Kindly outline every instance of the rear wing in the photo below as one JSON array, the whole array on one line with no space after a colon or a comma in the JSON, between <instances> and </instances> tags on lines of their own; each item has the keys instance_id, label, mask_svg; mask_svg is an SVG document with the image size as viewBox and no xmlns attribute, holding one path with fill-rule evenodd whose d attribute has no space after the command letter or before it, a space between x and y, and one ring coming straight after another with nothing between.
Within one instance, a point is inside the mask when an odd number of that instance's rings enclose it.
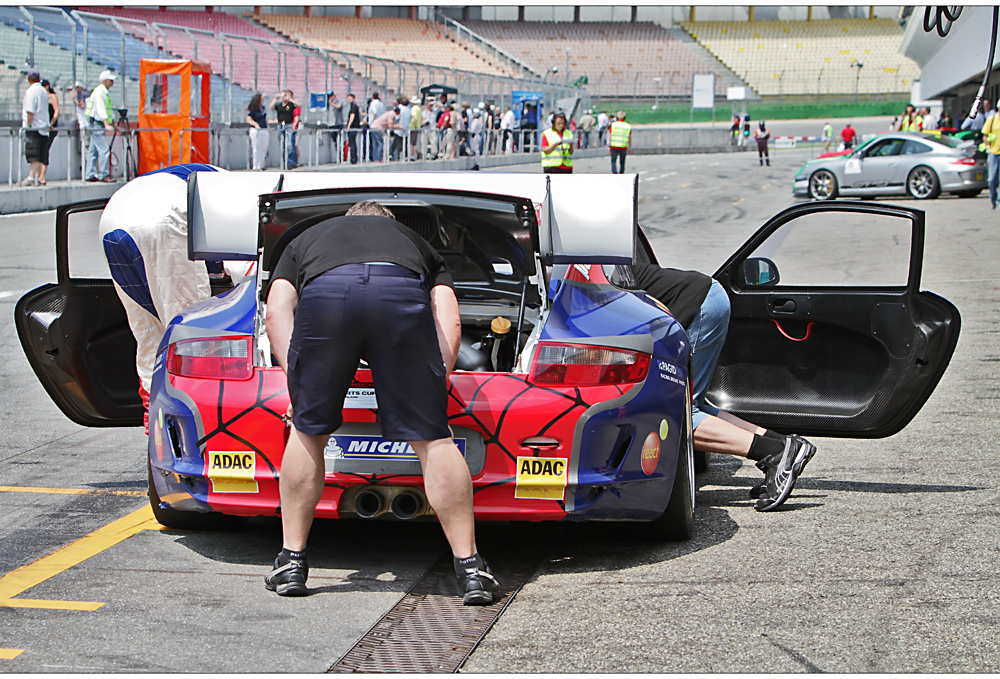
<instances>
[{"instance_id":1,"label":"rear wing","mask_svg":"<svg viewBox=\"0 0 1000 679\"><path fill-rule=\"evenodd\" d=\"M257 260L260 246L260 196L274 193L306 192L357 193L365 190L422 189L437 192L471 193L521 197L533 204L539 224L539 255L544 263L624 264L633 262L636 248L638 181L637 175L552 175L478 172L462 173L393 172L389 173L272 172L250 173L196 172L188 179L188 256L195 260Z\"/></svg>"}]
</instances>

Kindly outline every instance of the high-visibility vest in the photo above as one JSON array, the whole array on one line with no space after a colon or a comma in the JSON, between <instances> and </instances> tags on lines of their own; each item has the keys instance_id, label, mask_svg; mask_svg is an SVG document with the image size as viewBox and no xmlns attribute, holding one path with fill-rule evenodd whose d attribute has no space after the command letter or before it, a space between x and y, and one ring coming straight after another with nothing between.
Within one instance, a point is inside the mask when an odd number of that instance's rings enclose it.
<instances>
[{"instance_id":1,"label":"high-visibility vest","mask_svg":"<svg viewBox=\"0 0 1000 679\"><path fill-rule=\"evenodd\" d=\"M109 91L101 85L94 89L94 90L88 99L85 110L85 114L87 118L93 117L94 99L95 94L97 94L97 90L103 88L104 92L106 116L107 116L106 121L111 126L114 122L112 112L113 110Z\"/></svg>"},{"instance_id":2,"label":"high-visibility vest","mask_svg":"<svg viewBox=\"0 0 1000 679\"><path fill-rule=\"evenodd\" d=\"M629 144L631 129L631 125L624 121L616 121L611 124L610 146L614 148L627 148Z\"/></svg>"},{"instance_id":3,"label":"high-visibility vest","mask_svg":"<svg viewBox=\"0 0 1000 679\"><path fill-rule=\"evenodd\" d=\"M923 118L920 116L916 116L908 122L904 118L904 121L901 127L901 131L917 132L921 131Z\"/></svg>"},{"instance_id":4,"label":"high-visibility vest","mask_svg":"<svg viewBox=\"0 0 1000 679\"><path fill-rule=\"evenodd\" d=\"M572 167L572 156L570 151L564 146L557 146L547 153L542 151L541 160L543 168L554 167ZM543 131L543 145L558 144L560 141L573 143L573 134L568 130L564 130L561 134L552 128Z\"/></svg>"}]
</instances>

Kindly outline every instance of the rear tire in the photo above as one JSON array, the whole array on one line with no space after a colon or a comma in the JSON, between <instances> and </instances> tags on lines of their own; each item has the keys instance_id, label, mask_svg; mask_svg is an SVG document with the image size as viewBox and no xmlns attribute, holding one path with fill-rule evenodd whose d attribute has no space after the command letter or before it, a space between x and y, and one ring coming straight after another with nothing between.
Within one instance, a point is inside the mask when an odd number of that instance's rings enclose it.
<instances>
[{"instance_id":1,"label":"rear tire","mask_svg":"<svg viewBox=\"0 0 1000 679\"><path fill-rule=\"evenodd\" d=\"M190 530L231 531L240 529L247 523L248 517L232 516L209 512L205 513L199 512L180 511L159 506L161 502L155 487L151 464L147 457L147 472L148 494L151 507L154 518L162 525L168 528Z\"/></svg>"},{"instance_id":2,"label":"rear tire","mask_svg":"<svg viewBox=\"0 0 1000 679\"><path fill-rule=\"evenodd\" d=\"M910 171L906 181L906 187L909 195L918 200L931 199L936 198L940 193L940 183L936 174L932 169L926 166L919 166Z\"/></svg>"},{"instance_id":3,"label":"rear tire","mask_svg":"<svg viewBox=\"0 0 1000 679\"><path fill-rule=\"evenodd\" d=\"M651 535L654 539L676 541L686 540L692 537L694 529L695 487L695 454L693 446L693 433L690 388L686 385L685 412L684 424L681 436L681 448L678 455L676 471L669 501L663 514L649 524Z\"/></svg>"}]
</instances>

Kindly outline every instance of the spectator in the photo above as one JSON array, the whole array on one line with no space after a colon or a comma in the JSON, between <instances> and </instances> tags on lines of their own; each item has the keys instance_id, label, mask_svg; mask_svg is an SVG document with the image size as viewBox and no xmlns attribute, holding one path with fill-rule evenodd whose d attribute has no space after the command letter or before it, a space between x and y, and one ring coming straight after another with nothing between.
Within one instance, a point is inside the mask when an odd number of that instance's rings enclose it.
<instances>
[{"instance_id":1,"label":"spectator","mask_svg":"<svg viewBox=\"0 0 1000 679\"><path fill-rule=\"evenodd\" d=\"M397 109L391 107L369 124L369 134L372 135L373 143L376 138L382 140L382 142L372 144L373 154L375 153L374 149L378 146L378 155L374 155L369 159L373 162L382 162L385 151L384 146L384 134L386 130L392 130L398 128L398 124L396 121Z\"/></svg>"},{"instance_id":2,"label":"spectator","mask_svg":"<svg viewBox=\"0 0 1000 679\"><path fill-rule=\"evenodd\" d=\"M982 105L974 118L965 118L961 125L961 130L966 130L970 129L976 131L981 131L987 117L992 114L993 110L991 102L987 99L982 99Z\"/></svg>"},{"instance_id":3,"label":"spectator","mask_svg":"<svg viewBox=\"0 0 1000 679\"><path fill-rule=\"evenodd\" d=\"M501 120L500 127L502 136L501 143L501 148L503 153L513 153L515 140L514 133L515 115L512 109L509 105Z\"/></svg>"},{"instance_id":4,"label":"spectator","mask_svg":"<svg viewBox=\"0 0 1000 679\"><path fill-rule=\"evenodd\" d=\"M852 149L855 143L857 135L854 129L852 128L850 123L847 123L842 131L840 136L845 149Z\"/></svg>"},{"instance_id":5,"label":"spectator","mask_svg":"<svg viewBox=\"0 0 1000 679\"><path fill-rule=\"evenodd\" d=\"M290 90L285 90L275 96L269 107L276 111L285 169L292 169L297 166L298 161L295 143L295 137L296 121L295 110L298 105L293 98Z\"/></svg>"},{"instance_id":6,"label":"spectator","mask_svg":"<svg viewBox=\"0 0 1000 679\"><path fill-rule=\"evenodd\" d=\"M455 127L458 122L461 118L457 103L451 105L450 110L442 114L442 118L444 122L443 127L439 125L445 132L443 147L444 145L443 155L448 159L454 159L456 150L456 141L457 133Z\"/></svg>"},{"instance_id":7,"label":"spectator","mask_svg":"<svg viewBox=\"0 0 1000 679\"><path fill-rule=\"evenodd\" d=\"M626 158L631 148L631 125L625 122L626 115L624 111L619 111L614 121L609 127L610 131L610 152L612 173L624 174ZM619 165L616 170L616 163Z\"/></svg>"},{"instance_id":8,"label":"spectator","mask_svg":"<svg viewBox=\"0 0 1000 679\"><path fill-rule=\"evenodd\" d=\"M397 112L398 129L393 131L393 139L395 150L394 159L402 159L404 152L408 158L410 155L409 142L412 119L412 110L410 106L408 97L404 96L400 97Z\"/></svg>"},{"instance_id":9,"label":"spectator","mask_svg":"<svg viewBox=\"0 0 1000 679\"><path fill-rule=\"evenodd\" d=\"M45 160L42 166L39 178L39 185L46 185L46 175L49 162L49 154L54 140L58 133L57 127L61 110L58 96L48 80L42 80L41 84L46 91L48 96L49 130L49 134L45 156Z\"/></svg>"},{"instance_id":10,"label":"spectator","mask_svg":"<svg viewBox=\"0 0 1000 679\"><path fill-rule=\"evenodd\" d=\"M409 158L416 161L422 157L420 138L423 125L423 110L419 102L419 96L416 96L410 110L409 137Z\"/></svg>"},{"instance_id":11,"label":"spectator","mask_svg":"<svg viewBox=\"0 0 1000 679\"><path fill-rule=\"evenodd\" d=\"M592 113L592 109L587 109L583 116L581 118L579 124L579 139L580 137L579 148L585 149L589 148L590 136L591 132L596 124L596 120Z\"/></svg>"},{"instance_id":12,"label":"spectator","mask_svg":"<svg viewBox=\"0 0 1000 679\"><path fill-rule=\"evenodd\" d=\"M521 118L522 152L528 152L533 149L535 141L535 136L538 125L538 116L539 112L536 103L528 103L523 109Z\"/></svg>"},{"instance_id":13,"label":"spectator","mask_svg":"<svg viewBox=\"0 0 1000 679\"><path fill-rule=\"evenodd\" d=\"M22 185L29 186L45 185L44 168L48 163L48 146L49 126L48 91L41 85L39 71L31 67L27 73L28 88L24 94L22 106L22 126L25 130L25 157L30 167L28 177L22 181Z\"/></svg>"},{"instance_id":14,"label":"spectator","mask_svg":"<svg viewBox=\"0 0 1000 679\"><path fill-rule=\"evenodd\" d=\"M471 138L471 146L473 154L481 157L483 149L483 127L482 112L478 109L473 112L472 120L469 126L469 134Z\"/></svg>"},{"instance_id":15,"label":"spectator","mask_svg":"<svg viewBox=\"0 0 1000 679\"><path fill-rule=\"evenodd\" d=\"M440 105L435 99L429 99L425 104L423 108L423 132L425 136L423 143L428 159L436 159L439 153L439 136L437 128L437 124L440 116Z\"/></svg>"},{"instance_id":16,"label":"spectator","mask_svg":"<svg viewBox=\"0 0 1000 679\"><path fill-rule=\"evenodd\" d=\"M954 123L952 117L950 113L945 110L941 115L938 124L939 129L944 130L954 130Z\"/></svg>"},{"instance_id":17,"label":"spectator","mask_svg":"<svg viewBox=\"0 0 1000 679\"><path fill-rule=\"evenodd\" d=\"M356 99L354 94L348 93L346 98L348 107L347 112L346 124L348 140L349 162L352 164L358 164L358 137L361 127L361 115L360 108L356 103Z\"/></svg>"},{"instance_id":18,"label":"spectator","mask_svg":"<svg viewBox=\"0 0 1000 679\"><path fill-rule=\"evenodd\" d=\"M114 134L113 110L109 91L118 76L105 69L99 76L100 84L94 89L89 98L85 110L89 122L90 142L87 154L85 175L88 182L113 181L110 175L110 146L107 136Z\"/></svg>"},{"instance_id":19,"label":"spectator","mask_svg":"<svg viewBox=\"0 0 1000 679\"><path fill-rule=\"evenodd\" d=\"M76 80L74 89L75 91L74 99L76 120L78 129L82 131L88 129L89 122L85 112L88 97L82 82Z\"/></svg>"},{"instance_id":20,"label":"spectator","mask_svg":"<svg viewBox=\"0 0 1000 679\"><path fill-rule=\"evenodd\" d=\"M546 174L572 174L573 134L567 129L566 116L560 111L552 116L553 123L551 127L545 130L541 137L541 162L543 170Z\"/></svg>"},{"instance_id":21,"label":"spectator","mask_svg":"<svg viewBox=\"0 0 1000 679\"><path fill-rule=\"evenodd\" d=\"M924 107L919 111L923 121L922 129L927 130L934 130L938 128L938 122L932 115L929 107Z\"/></svg>"},{"instance_id":22,"label":"spectator","mask_svg":"<svg viewBox=\"0 0 1000 679\"><path fill-rule=\"evenodd\" d=\"M262 94L258 92L254 94L248 106L247 122L250 127L249 132L253 170L265 170L265 160L269 138L267 113L264 107Z\"/></svg>"},{"instance_id":23,"label":"spectator","mask_svg":"<svg viewBox=\"0 0 1000 679\"><path fill-rule=\"evenodd\" d=\"M984 146L987 156L988 184L989 196L992 209L997 209L998 182L1000 182L1000 115L995 110L986 120L981 130L983 135L983 144L980 148Z\"/></svg>"},{"instance_id":24,"label":"spectator","mask_svg":"<svg viewBox=\"0 0 1000 679\"><path fill-rule=\"evenodd\" d=\"M469 102L466 101L461 104L461 111L456 128L458 144L458 156L465 156L472 155L472 149L469 142L469 129L471 117L470 106Z\"/></svg>"},{"instance_id":25,"label":"spectator","mask_svg":"<svg viewBox=\"0 0 1000 679\"><path fill-rule=\"evenodd\" d=\"M387 111L385 105L381 100L378 92L374 92L370 101L367 112L368 117L370 141L369 152L369 160L376 162L381 162L384 154L384 138L381 131L373 127L373 123Z\"/></svg>"},{"instance_id":26,"label":"spectator","mask_svg":"<svg viewBox=\"0 0 1000 679\"><path fill-rule=\"evenodd\" d=\"M329 128L339 130L344 127L344 117L345 113L343 103L340 101L335 92L330 92L327 97L328 117L329 122L328 124Z\"/></svg>"},{"instance_id":27,"label":"spectator","mask_svg":"<svg viewBox=\"0 0 1000 679\"><path fill-rule=\"evenodd\" d=\"M824 152L829 152L833 139L833 127L829 121L823 126L822 137Z\"/></svg>"},{"instance_id":28,"label":"spectator","mask_svg":"<svg viewBox=\"0 0 1000 679\"><path fill-rule=\"evenodd\" d=\"M610 125L610 120L606 111L602 110L597 117L597 125L599 145L603 146L606 142L606 133Z\"/></svg>"}]
</instances>

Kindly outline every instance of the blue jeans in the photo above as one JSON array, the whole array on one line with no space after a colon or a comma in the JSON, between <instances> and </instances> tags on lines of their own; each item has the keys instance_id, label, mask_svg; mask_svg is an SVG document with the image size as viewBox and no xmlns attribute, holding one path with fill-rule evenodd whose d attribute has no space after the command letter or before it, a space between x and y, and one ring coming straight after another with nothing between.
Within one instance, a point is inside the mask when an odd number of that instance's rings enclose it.
<instances>
[{"instance_id":1,"label":"blue jeans","mask_svg":"<svg viewBox=\"0 0 1000 679\"><path fill-rule=\"evenodd\" d=\"M369 160L373 162L380 162L383 160L384 138L381 130L373 130L369 129L370 147L370 155Z\"/></svg>"},{"instance_id":2,"label":"blue jeans","mask_svg":"<svg viewBox=\"0 0 1000 679\"><path fill-rule=\"evenodd\" d=\"M610 152L612 173L624 173L625 167L625 161L627 153L627 148L623 148L611 147ZM616 172L616 161L617 161L619 170L618 168Z\"/></svg>"},{"instance_id":3,"label":"blue jeans","mask_svg":"<svg viewBox=\"0 0 1000 679\"><path fill-rule=\"evenodd\" d=\"M994 208L997 204L997 200L998 180L1000 180L1000 154L987 153L988 183L990 202Z\"/></svg>"},{"instance_id":4,"label":"blue jeans","mask_svg":"<svg viewBox=\"0 0 1000 679\"><path fill-rule=\"evenodd\" d=\"M691 374L693 397L692 417L694 430L710 415L717 415L720 409L705 401L705 394L710 384L726 339L730 317L730 303L727 295L721 284L713 280L709 291L697 315L686 330L691 347Z\"/></svg>"},{"instance_id":5,"label":"blue jeans","mask_svg":"<svg viewBox=\"0 0 1000 679\"><path fill-rule=\"evenodd\" d=\"M298 165L298 155L296 149L296 140L297 132L289 126L283 126L281 129L281 142L283 146L284 156L286 163L286 168L290 168Z\"/></svg>"},{"instance_id":6,"label":"blue jeans","mask_svg":"<svg viewBox=\"0 0 1000 679\"><path fill-rule=\"evenodd\" d=\"M100 180L110 175L110 145L103 124L98 124L90 126L90 142L87 153L86 159L85 178L95 177Z\"/></svg>"}]
</instances>

